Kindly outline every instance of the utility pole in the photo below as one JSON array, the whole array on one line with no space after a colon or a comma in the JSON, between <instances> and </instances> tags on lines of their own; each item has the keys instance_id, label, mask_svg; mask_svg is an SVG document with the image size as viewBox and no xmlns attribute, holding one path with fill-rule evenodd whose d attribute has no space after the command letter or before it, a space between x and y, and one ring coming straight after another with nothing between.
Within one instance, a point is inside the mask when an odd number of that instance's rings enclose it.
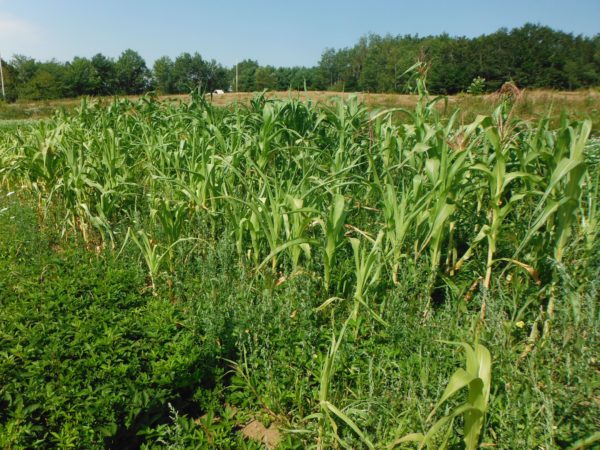
<instances>
[{"instance_id":1,"label":"utility pole","mask_svg":"<svg viewBox=\"0 0 600 450\"><path fill-rule=\"evenodd\" d=\"M236 62L235 71L235 91L237 94L238 90L238 62Z\"/></svg>"},{"instance_id":2,"label":"utility pole","mask_svg":"<svg viewBox=\"0 0 600 450\"><path fill-rule=\"evenodd\" d=\"M2 67L2 58L0 53L0 81L2 94L3 100L6 100L5 91L3 74Z\"/></svg>"}]
</instances>

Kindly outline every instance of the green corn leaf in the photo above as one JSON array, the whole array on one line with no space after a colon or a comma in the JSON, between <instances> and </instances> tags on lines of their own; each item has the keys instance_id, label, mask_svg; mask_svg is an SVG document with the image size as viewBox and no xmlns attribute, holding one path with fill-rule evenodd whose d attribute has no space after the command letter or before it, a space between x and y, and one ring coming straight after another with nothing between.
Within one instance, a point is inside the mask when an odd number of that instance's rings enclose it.
<instances>
[{"instance_id":1,"label":"green corn leaf","mask_svg":"<svg viewBox=\"0 0 600 450\"><path fill-rule=\"evenodd\" d=\"M321 404L331 411L334 414L348 425L361 439L369 449L375 449L375 447L367 437L351 418L328 401L322 401Z\"/></svg>"},{"instance_id":2,"label":"green corn leaf","mask_svg":"<svg viewBox=\"0 0 600 450\"><path fill-rule=\"evenodd\" d=\"M556 186L559 182L566 178L569 174L572 171L584 163L582 160L576 160L569 158L565 158L558 163L551 176L550 181L545 194L546 198L550 193Z\"/></svg>"},{"instance_id":3,"label":"green corn leaf","mask_svg":"<svg viewBox=\"0 0 600 450\"><path fill-rule=\"evenodd\" d=\"M570 199L566 197L558 201L550 200L535 221L528 231L526 235L515 253L514 259L527 244L539 229L546 224L550 217L564 204L570 200Z\"/></svg>"},{"instance_id":4,"label":"green corn leaf","mask_svg":"<svg viewBox=\"0 0 600 450\"><path fill-rule=\"evenodd\" d=\"M440 406L457 392L466 387L474 380L478 377L472 373L468 372L461 368L458 368L451 377L440 400L438 402L426 420L431 420L437 410Z\"/></svg>"},{"instance_id":5,"label":"green corn leaf","mask_svg":"<svg viewBox=\"0 0 600 450\"><path fill-rule=\"evenodd\" d=\"M278 246L269 253L263 260L255 270L260 271L267 264L278 254L287 249L294 246L299 246L304 244L313 245L318 245L318 241L314 239L304 238L297 238L282 244Z\"/></svg>"},{"instance_id":6,"label":"green corn leaf","mask_svg":"<svg viewBox=\"0 0 600 450\"><path fill-rule=\"evenodd\" d=\"M451 424L455 418L461 415L465 415L473 412L476 414L481 411L467 403L465 403L454 409L450 415L441 418L433 424L424 437L419 447L422 448L430 442L433 438L445 425L449 423ZM472 437L469 437L469 442L468 444L465 435L465 443L467 444L467 450L473 450L477 447L468 447L468 446L472 441Z\"/></svg>"},{"instance_id":7,"label":"green corn leaf","mask_svg":"<svg viewBox=\"0 0 600 450\"><path fill-rule=\"evenodd\" d=\"M410 442L415 442L420 443L424 440L425 436L421 433L411 433L395 440L391 443L386 446L387 450L392 450L400 444Z\"/></svg>"},{"instance_id":8,"label":"green corn leaf","mask_svg":"<svg viewBox=\"0 0 600 450\"><path fill-rule=\"evenodd\" d=\"M480 437L484 414L482 410L475 408L471 408L464 411L464 441L466 445L466 450L473 450L477 448Z\"/></svg>"}]
</instances>

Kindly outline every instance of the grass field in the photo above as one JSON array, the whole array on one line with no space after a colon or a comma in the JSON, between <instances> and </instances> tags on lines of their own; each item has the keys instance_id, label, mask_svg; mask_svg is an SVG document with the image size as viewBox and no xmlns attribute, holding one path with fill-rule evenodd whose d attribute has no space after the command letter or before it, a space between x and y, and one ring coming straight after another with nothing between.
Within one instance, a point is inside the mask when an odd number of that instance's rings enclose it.
<instances>
[{"instance_id":1,"label":"grass field","mask_svg":"<svg viewBox=\"0 0 600 450\"><path fill-rule=\"evenodd\" d=\"M387 448L592 448L600 442L599 310L600 266L600 141L592 136L597 93L560 94L530 93L528 99L451 97L448 108L428 95L421 79L416 84L419 96L373 96L333 100L332 94L243 96L165 100L148 98L95 102L59 102L66 110L40 121L12 122L0 131L0 448L209 448L222 449ZM560 116L559 105L572 106L575 117ZM451 109L469 104L465 113Z\"/></svg>"},{"instance_id":2,"label":"grass field","mask_svg":"<svg viewBox=\"0 0 600 450\"><path fill-rule=\"evenodd\" d=\"M600 90L591 90L574 92L541 90L523 90L521 98L515 107L518 116L524 119L535 120L548 115L556 123L561 113L564 112L574 119L589 119L596 123L600 122ZM265 97L273 99L299 99L330 105L336 98L347 99L352 96L358 97L359 101L370 108L414 108L418 99L418 95L350 93L324 91L292 92L280 91L282 92L268 92ZM71 111L81 104L79 98L48 101L22 102L0 105L0 121L8 119L36 119L48 117L56 110L62 108ZM497 94L474 96L462 94L448 97L447 105L442 102L437 107L443 115L448 116L458 110L461 110L461 120L471 121L479 114L491 114L501 101ZM228 93L213 96L212 101L215 106L224 106L238 103L247 105L257 93ZM174 96L161 96L161 100L182 101L189 101L189 95L178 95ZM111 97L97 99L104 103L111 103ZM139 97L129 95L128 99L135 100Z\"/></svg>"}]
</instances>

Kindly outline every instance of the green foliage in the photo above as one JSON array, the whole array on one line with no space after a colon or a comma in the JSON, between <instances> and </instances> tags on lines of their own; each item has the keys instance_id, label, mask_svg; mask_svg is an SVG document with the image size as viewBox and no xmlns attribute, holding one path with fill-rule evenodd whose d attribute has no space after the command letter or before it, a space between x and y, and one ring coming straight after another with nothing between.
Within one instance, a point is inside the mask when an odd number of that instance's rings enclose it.
<instances>
[{"instance_id":1,"label":"green foliage","mask_svg":"<svg viewBox=\"0 0 600 450\"><path fill-rule=\"evenodd\" d=\"M264 67L261 67L256 70L255 77L255 90L259 91L271 89L271 90L277 86L277 79L276 75L275 68L268 66Z\"/></svg>"},{"instance_id":2,"label":"green foliage","mask_svg":"<svg viewBox=\"0 0 600 450\"><path fill-rule=\"evenodd\" d=\"M101 79L97 69L91 61L85 58L75 57L72 62L67 65L65 77L66 88L68 92L67 96L90 95L96 94L99 91L101 83Z\"/></svg>"},{"instance_id":3,"label":"green foliage","mask_svg":"<svg viewBox=\"0 0 600 450\"><path fill-rule=\"evenodd\" d=\"M18 87L19 97L35 100L42 100L55 99L64 96L65 85L64 72L58 63L52 62L48 62L37 67L34 75L23 84Z\"/></svg>"},{"instance_id":4,"label":"green foliage","mask_svg":"<svg viewBox=\"0 0 600 450\"><path fill-rule=\"evenodd\" d=\"M464 343L460 343L466 353L466 369L458 368L451 377L441 398L427 419L433 417L437 409L463 388L467 388L467 399L465 403L456 407L448 414L434 423L426 434L416 433L408 435L392 444L389 448L393 448L398 444L411 441L420 442L419 448L424 448L448 423L451 427L455 417L463 416L463 431L464 441L466 450L475 450L478 446L484 418L488 408L491 383L491 356L487 348L477 343L473 347Z\"/></svg>"},{"instance_id":5,"label":"green foliage","mask_svg":"<svg viewBox=\"0 0 600 450\"><path fill-rule=\"evenodd\" d=\"M55 439L48 444L102 446L101 433L108 426L114 446L140 431L136 445L231 448L258 445L237 433L252 420L280 429L282 448L382 448L415 430L433 430L427 441L472 447L478 442L510 448L566 446L594 435L598 405L590 401L596 388L594 351L600 335L597 322L599 157L590 122L573 122L564 117L556 129L546 117L533 124L519 119L506 102L491 114L462 123L458 114L443 119L427 89L424 64L400 77L411 81L420 98L414 110L399 109L370 112L355 99L322 107L296 100L274 101L258 95L246 106L218 109L198 95L187 103L117 100L106 106L83 101L74 114L58 113L47 122L0 131L0 202L3 312L0 351L5 351L1 425L9 446L35 446L35 439ZM495 360L492 380L482 346L466 347L467 367L456 372L456 351L436 341L483 342ZM427 415L439 401L440 422L431 427ZM102 412L93 414L88 394L89 385ZM467 405L455 404L460 390L468 390Z\"/></svg>"},{"instance_id":6,"label":"green foliage","mask_svg":"<svg viewBox=\"0 0 600 450\"><path fill-rule=\"evenodd\" d=\"M231 71L231 85L234 91L249 92L256 91L256 72L259 67L258 61L247 59L242 61L241 61L234 66ZM236 69L237 71L237 85L236 82Z\"/></svg>"},{"instance_id":7,"label":"green foliage","mask_svg":"<svg viewBox=\"0 0 600 450\"><path fill-rule=\"evenodd\" d=\"M318 65L321 88L334 87L339 90L355 90L371 92L404 92L403 72L419 59L423 59L430 64L429 87L433 93L450 94L466 91L476 77L483 77L489 90L498 90L505 81L513 80L519 87L536 88L574 89L596 86L600 79L597 62L598 38L577 36L536 24L526 24L521 27L510 30L502 29L490 34L474 38L452 37L445 34L435 36L391 35L382 36L371 34L362 38L352 47L337 50L325 49Z\"/></svg>"},{"instance_id":8,"label":"green foliage","mask_svg":"<svg viewBox=\"0 0 600 450\"><path fill-rule=\"evenodd\" d=\"M139 94L143 93L147 90L150 76L150 73L143 58L135 50L126 49L115 62L116 89L116 93L123 94Z\"/></svg>"},{"instance_id":9,"label":"green foliage","mask_svg":"<svg viewBox=\"0 0 600 450\"><path fill-rule=\"evenodd\" d=\"M480 95L484 93L485 91L485 79L482 77L475 77L467 89L467 93L471 94L472 95Z\"/></svg>"},{"instance_id":10,"label":"green foliage","mask_svg":"<svg viewBox=\"0 0 600 450\"><path fill-rule=\"evenodd\" d=\"M159 93L166 94L175 92L175 82L173 72L174 63L168 56L164 56L157 59L154 63L152 71L153 77L153 86Z\"/></svg>"},{"instance_id":11,"label":"green foliage","mask_svg":"<svg viewBox=\"0 0 600 450\"><path fill-rule=\"evenodd\" d=\"M60 63L54 60L43 62L17 54L6 66L7 96L10 102L19 99L52 99L71 96L94 95L139 94L152 90L165 94L187 94L191 92L211 92L217 89L245 92L268 90L314 90L410 93L407 71L417 60L428 63L429 91L438 94L453 94L467 91L474 95L500 89L508 80L523 88L546 88L568 90L596 87L600 82L599 62L600 40L596 37L576 36L540 25L526 24L511 30L501 29L493 33L474 38L452 37L446 34L422 37L409 35L399 36L370 34L361 38L353 47L341 49L325 48L318 64L313 67L284 67L262 66L255 60L246 59L227 69L215 60L204 60L200 54L181 53L173 62L167 55L157 59L151 71L138 53L130 49L124 51L116 61L98 53L91 60L77 57L70 62Z\"/></svg>"},{"instance_id":12,"label":"green foliage","mask_svg":"<svg viewBox=\"0 0 600 450\"><path fill-rule=\"evenodd\" d=\"M100 81L96 92L93 93L96 95L108 95L116 93L116 73L115 64L113 60L99 53L92 57L91 62L97 73Z\"/></svg>"},{"instance_id":13,"label":"green foliage","mask_svg":"<svg viewBox=\"0 0 600 450\"><path fill-rule=\"evenodd\" d=\"M197 53L192 54L187 53L183 53L176 58L174 62L168 57L162 57L156 60L153 69L153 75L154 87L160 92L164 94L177 93L190 93L191 91L206 92L211 92L216 89L228 89L227 71L219 64L214 60L206 61Z\"/></svg>"},{"instance_id":14,"label":"green foliage","mask_svg":"<svg viewBox=\"0 0 600 450\"><path fill-rule=\"evenodd\" d=\"M17 86L17 73L15 67L7 62L6 60L2 59L0 63L2 66L2 70L4 86L4 98L0 99L0 107L6 102L11 103L15 101L18 97Z\"/></svg>"},{"instance_id":15,"label":"green foliage","mask_svg":"<svg viewBox=\"0 0 600 450\"><path fill-rule=\"evenodd\" d=\"M1 265L0 286L2 305L0 316L0 442L3 448L104 448L105 444L122 442L133 443L138 430L166 414L166 402L181 402L182 393L197 389L197 383L210 381L214 375L218 353L214 346L202 344L190 328L192 324L181 306L173 305L164 297L151 298L143 293L143 278L136 266L110 257L100 258L70 243L57 241L54 235L39 235L35 229L35 215L22 203L10 203L3 208L0 242Z\"/></svg>"}]
</instances>

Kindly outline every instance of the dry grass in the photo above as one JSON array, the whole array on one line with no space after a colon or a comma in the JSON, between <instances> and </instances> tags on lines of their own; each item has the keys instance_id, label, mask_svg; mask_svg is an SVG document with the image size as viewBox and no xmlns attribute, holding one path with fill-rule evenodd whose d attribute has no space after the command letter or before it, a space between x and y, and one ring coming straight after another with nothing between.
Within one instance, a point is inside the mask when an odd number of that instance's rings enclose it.
<instances>
[{"instance_id":1,"label":"dry grass","mask_svg":"<svg viewBox=\"0 0 600 450\"><path fill-rule=\"evenodd\" d=\"M600 123L600 90L584 90L575 92L544 90L522 90L517 103L517 113L521 118L534 120L549 114L556 121L563 110L573 119L591 118L595 125ZM265 94L268 99L279 99L296 98L302 100L310 100L317 103L330 104L337 98L347 98L351 96L357 96L361 102L374 109L385 108L413 108L417 100L417 95L336 92L326 91L273 91ZM37 119L49 116L54 110L62 108L69 110L79 105L80 100L75 98L46 101L25 101L12 104L0 105L0 119ZM450 114L457 110L461 111L461 120L470 121L478 114L489 114L499 102L499 94L491 94L476 96L465 94L447 96L447 103L443 101L438 103L438 108L445 114ZM220 95L214 95L212 101L216 106L229 106L237 104L247 104L257 93L227 93ZM169 95L159 97L167 101L187 101L190 95ZM100 102L109 102L114 97L101 97ZM127 96L127 98L134 100L140 96Z\"/></svg>"}]
</instances>

